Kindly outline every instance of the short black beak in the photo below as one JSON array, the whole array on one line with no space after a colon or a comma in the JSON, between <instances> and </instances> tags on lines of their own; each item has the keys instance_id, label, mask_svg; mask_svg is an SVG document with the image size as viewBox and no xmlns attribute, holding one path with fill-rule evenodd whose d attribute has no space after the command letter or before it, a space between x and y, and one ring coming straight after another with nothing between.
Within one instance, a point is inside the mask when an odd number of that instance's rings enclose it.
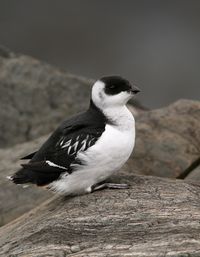
<instances>
[{"instance_id":1,"label":"short black beak","mask_svg":"<svg viewBox=\"0 0 200 257\"><path fill-rule=\"evenodd\" d=\"M140 92L140 89L138 87L134 86L131 87L131 92L134 94L136 94Z\"/></svg>"}]
</instances>

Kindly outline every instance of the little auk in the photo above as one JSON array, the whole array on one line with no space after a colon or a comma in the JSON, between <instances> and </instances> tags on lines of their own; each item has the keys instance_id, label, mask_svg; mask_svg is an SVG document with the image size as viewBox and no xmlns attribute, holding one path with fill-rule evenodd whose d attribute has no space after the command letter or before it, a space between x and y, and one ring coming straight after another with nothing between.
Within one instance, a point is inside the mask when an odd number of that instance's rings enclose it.
<instances>
[{"instance_id":1,"label":"little auk","mask_svg":"<svg viewBox=\"0 0 200 257\"><path fill-rule=\"evenodd\" d=\"M140 91L137 87L130 84L129 81L119 76L106 76L96 81L92 88L90 104L88 110L82 113L72 117L62 122L60 126L55 130L39 150L22 158L30 160L28 163L21 164L22 168L13 175L8 177L12 181L17 184L24 184L31 183L40 186L44 186L58 193L67 195L72 194L80 194L89 193L104 188L127 188L126 184L105 183L106 179L121 168L131 155L135 142L135 121L133 116L126 106L127 101Z\"/></svg>"}]
</instances>

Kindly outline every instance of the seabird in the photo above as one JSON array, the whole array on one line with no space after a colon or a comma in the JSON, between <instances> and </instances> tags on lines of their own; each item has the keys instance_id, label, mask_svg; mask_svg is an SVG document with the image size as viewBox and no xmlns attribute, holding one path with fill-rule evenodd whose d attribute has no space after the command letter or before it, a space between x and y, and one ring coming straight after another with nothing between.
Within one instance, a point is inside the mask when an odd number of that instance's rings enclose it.
<instances>
[{"instance_id":1,"label":"seabird","mask_svg":"<svg viewBox=\"0 0 200 257\"><path fill-rule=\"evenodd\" d=\"M127 101L140 91L136 86L132 86L129 81L119 76L108 76L100 79L95 82L92 88L91 98L89 107L87 111L72 117L64 121L51 135L39 150L24 157L22 159L30 159L28 163L21 164L22 168L13 175L8 177L12 181L17 184L24 184L31 183L40 186L44 186L58 193L67 195L72 194L82 194L91 192L105 187L112 188L126 188L127 184L119 184L105 183L105 180L121 168L131 155L135 142L135 121L133 116L126 106Z\"/></svg>"}]
</instances>

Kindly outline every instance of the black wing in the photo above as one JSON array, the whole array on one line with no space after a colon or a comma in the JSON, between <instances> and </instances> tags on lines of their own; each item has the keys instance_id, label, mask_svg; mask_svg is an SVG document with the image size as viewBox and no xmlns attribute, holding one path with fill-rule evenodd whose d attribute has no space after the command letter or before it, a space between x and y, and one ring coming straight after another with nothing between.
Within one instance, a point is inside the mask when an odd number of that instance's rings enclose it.
<instances>
[{"instance_id":1,"label":"black wing","mask_svg":"<svg viewBox=\"0 0 200 257\"><path fill-rule=\"evenodd\" d=\"M90 147L95 144L95 143L100 137L104 130L103 128L97 128L79 127L75 126L70 128L65 129L62 133L55 133L58 134L53 136L57 137L54 139L50 138L39 150L33 157L29 163L30 164L35 162L44 161L49 161L55 164L55 165L64 167L70 172L72 171L70 166L75 160L78 161L76 158L78 153L81 151L86 151Z\"/></svg>"},{"instance_id":2,"label":"black wing","mask_svg":"<svg viewBox=\"0 0 200 257\"><path fill-rule=\"evenodd\" d=\"M97 141L105 129L105 118L90 111L69 120L64 122L51 136L42 146L38 151L34 153L32 158L28 164L23 164L23 168L16 173L12 178L14 182L18 184L22 183L26 183L30 182L39 185L46 185L59 178L62 173L69 173L73 172L73 164L80 164L84 165L77 158L77 154L82 151L86 151L90 147Z\"/></svg>"},{"instance_id":3,"label":"black wing","mask_svg":"<svg viewBox=\"0 0 200 257\"><path fill-rule=\"evenodd\" d=\"M37 152L38 151L34 152L25 156L20 159L21 160L32 159L33 157Z\"/></svg>"}]
</instances>

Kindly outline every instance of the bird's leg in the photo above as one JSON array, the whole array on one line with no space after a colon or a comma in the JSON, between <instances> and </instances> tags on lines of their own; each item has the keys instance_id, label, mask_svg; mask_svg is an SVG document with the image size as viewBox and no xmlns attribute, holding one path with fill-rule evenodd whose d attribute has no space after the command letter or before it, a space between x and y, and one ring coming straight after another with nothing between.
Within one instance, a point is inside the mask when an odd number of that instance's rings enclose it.
<instances>
[{"instance_id":1,"label":"bird's leg","mask_svg":"<svg viewBox=\"0 0 200 257\"><path fill-rule=\"evenodd\" d=\"M101 183L96 184L91 187L92 191L93 192L98 190L107 189L128 189L129 187L129 185L127 184L118 184L105 182L101 182Z\"/></svg>"}]
</instances>

